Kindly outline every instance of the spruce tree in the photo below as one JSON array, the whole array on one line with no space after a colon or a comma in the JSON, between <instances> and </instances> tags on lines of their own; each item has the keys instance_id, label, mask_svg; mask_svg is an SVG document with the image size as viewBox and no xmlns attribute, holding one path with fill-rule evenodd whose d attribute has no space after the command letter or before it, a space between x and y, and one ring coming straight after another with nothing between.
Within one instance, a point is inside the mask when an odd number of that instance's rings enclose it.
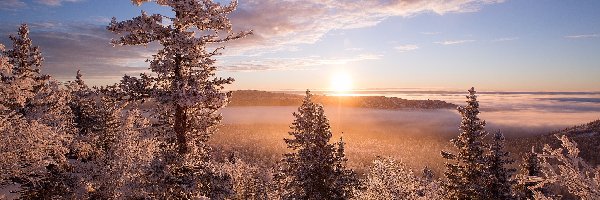
<instances>
[{"instance_id":1,"label":"spruce tree","mask_svg":"<svg viewBox=\"0 0 600 200\"><path fill-rule=\"evenodd\" d=\"M162 47L153 57L150 63L150 69L156 76L143 74L138 78L125 76L118 88L120 98L130 100L150 100L158 104L150 112L157 121L153 125L162 144L161 158L157 158L153 164L155 171L150 178L157 183L152 185L157 198L196 198L203 195L217 198L223 191L204 178L224 179L208 169L209 147L206 143L221 119L218 110L226 105L229 94L222 91L224 86L233 82L232 78L215 78L215 61L212 57L219 54L220 47L209 51L211 45L216 45L244 37L251 32L233 33L231 24L227 15L235 10L238 1L234 1L226 7L209 0L131 0L136 4L155 1L158 5L170 7L175 16L166 16L158 14L149 15L143 11L141 16L118 23L114 17L107 30L124 36L112 41L116 45L146 45L151 42L158 42ZM173 24L166 24L162 19L166 19ZM220 190L215 193L207 190Z\"/></svg>"},{"instance_id":2,"label":"spruce tree","mask_svg":"<svg viewBox=\"0 0 600 200\"><path fill-rule=\"evenodd\" d=\"M334 162L334 173L332 179L334 186L333 195L332 199L347 199L353 196L354 190L358 188L360 185L357 175L352 169L348 169L346 164L348 159L346 158L345 149L345 143L341 136L340 139L337 143L337 148L335 149Z\"/></svg>"},{"instance_id":3,"label":"spruce tree","mask_svg":"<svg viewBox=\"0 0 600 200\"><path fill-rule=\"evenodd\" d=\"M332 135L328 119L326 117L322 106L313 102L311 98L312 94L307 90L306 95L301 106L298 108L298 112L293 113L295 119L290 128L293 129L288 133L293 137L284 139L287 146L292 152L284 154L283 162L279 174L276 175L276 179L282 184L283 190L281 196L284 199L346 199L352 196L349 187L356 185L353 172L345 168L344 164L345 160L343 141L340 141L338 148L329 142Z\"/></svg>"},{"instance_id":4,"label":"spruce tree","mask_svg":"<svg viewBox=\"0 0 600 200\"><path fill-rule=\"evenodd\" d=\"M6 109L11 110L29 120L36 120L53 128L57 131L69 134L74 130L72 124L69 107L64 105L70 100L67 92L60 88L59 83L47 75L40 72L42 66L43 58L39 47L33 45L32 41L29 37L29 29L26 24L22 24L19 28L17 36L9 36L13 43L13 48L2 52L7 59L10 66L10 73L3 73L1 80L5 86L2 93L4 98L0 99L0 102Z\"/></svg>"},{"instance_id":5,"label":"spruce tree","mask_svg":"<svg viewBox=\"0 0 600 200\"><path fill-rule=\"evenodd\" d=\"M531 152L527 152L523 157L521 165L520 179L519 183L516 187L518 194L520 199L534 199L534 191L544 192L544 188L539 188L532 190L531 188L536 186L539 182L530 179L537 177L542 177L542 169L540 163L541 162L533 146L532 147Z\"/></svg>"},{"instance_id":6,"label":"spruce tree","mask_svg":"<svg viewBox=\"0 0 600 200\"><path fill-rule=\"evenodd\" d=\"M2 182L6 181L19 184L21 188L22 198L28 199L28 194L32 194L31 198L41 197L52 198L63 193L64 185L60 185L55 180L62 179L64 170L69 167L66 157L72 134L74 131L70 109L66 104L69 100L68 92L62 89L57 81L51 79L51 77L40 72L42 65L43 58L38 47L33 45L32 41L29 37L29 30L27 25L23 24L19 28L17 36L9 36L13 44L11 50L5 50L1 46L0 65L0 150L2 159L0 159L0 170L2 170Z\"/></svg>"},{"instance_id":7,"label":"spruce tree","mask_svg":"<svg viewBox=\"0 0 600 200\"><path fill-rule=\"evenodd\" d=\"M96 122L97 118L93 116L96 111L96 101L98 96L98 92L94 91L86 85L82 78L82 75L78 69L76 74L75 81L68 82L66 85L71 95L72 100L68 104L73 114L73 121L78 132L77 136L85 136L86 134L94 132L94 127L98 123Z\"/></svg>"},{"instance_id":8,"label":"spruce tree","mask_svg":"<svg viewBox=\"0 0 600 200\"><path fill-rule=\"evenodd\" d=\"M487 133L484 129L486 122L478 118L479 110L479 103L478 103L475 89L471 88L467 97L466 106L457 108L462 117L460 128L461 132L457 138L451 140L452 144L457 148L458 152L455 154L448 152L442 151L442 156L449 161L446 164L447 169L444 173L447 179L445 188L448 193L448 198L453 199L486 199L486 160L484 154L485 147L483 140Z\"/></svg>"},{"instance_id":9,"label":"spruce tree","mask_svg":"<svg viewBox=\"0 0 600 200\"><path fill-rule=\"evenodd\" d=\"M498 131L499 132L494 133L492 142L489 147L489 151L487 156L488 168L487 170L489 173L487 188L488 192L488 199L497 199L501 200L508 199L514 199L512 188L515 182L511 177L516 170L508 167L514 162L510 157L509 152L504 151L504 145L505 139L502 133Z\"/></svg>"}]
</instances>

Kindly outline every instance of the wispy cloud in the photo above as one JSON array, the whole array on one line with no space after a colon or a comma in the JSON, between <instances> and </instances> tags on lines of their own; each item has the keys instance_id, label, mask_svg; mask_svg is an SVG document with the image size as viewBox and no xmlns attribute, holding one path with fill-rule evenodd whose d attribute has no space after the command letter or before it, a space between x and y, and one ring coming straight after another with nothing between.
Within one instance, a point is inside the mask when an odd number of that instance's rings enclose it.
<instances>
[{"instance_id":1,"label":"wispy cloud","mask_svg":"<svg viewBox=\"0 0 600 200\"><path fill-rule=\"evenodd\" d=\"M59 6L64 2L79 2L83 0L37 0L38 3L50 6Z\"/></svg>"},{"instance_id":2,"label":"wispy cloud","mask_svg":"<svg viewBox=\"0 0 600 200\"><path fill-rule=\"evenodd\" d=\"M518 37L505 37L503 38L499 38L491 40L493 42L500 42L513 41L521 39Z\"/></svg>"},{"instance_id":3,"label":"wispy cloud","mask_svg":"<svg viewBox=\"0 0 600 200\"><path fill-rule=\"evenodd\" d=\"M239 62L233 62L225 60L220 61L217 65L221 66L224 71L253 71L276 70L312 70L316 67L323 66L342 65L354 62L369 60L376 60L381 58L381 55L375 54L360 54L355 56L343 57L323 57L317 56L294 58L268 58Z\"/></svg>"},{"instance_id":4,"label":"wispy cloud","mask_svg":"<svg viewBox=\"0 0 600 200\"><path fill-rule=\"evenodd\" d=\"M437 35L441 33L439 32L421 32L421 34L426 35Z\"/></svg>"},{"instance_id":5,"label":"wispy cloud","mask_svg":"<svg viewBox=\"0 0 600 200\"><path fill-rule=\"evenodd\" d=\"M600 37L600 34L583 34L581 35L573 35L565 36L565 38L576 39L593 38L595 38Z\"/></svg>"},{"instance_id":6,"label":"wispy cloud","mask_svg":"<svg viewBox=\"0 0 600 200\"><path fill-rule=\"evenodd\" d=\"M364 50L362 48L354 47L350 48L347 48L344 50L349 51L359 51Z\"/></svg>"},{"instance_id":7,"label":"wispy cloud","mask_svg":"<svg viewBox=\"0 0 600 200\"><path fill-rule=\"evenodd\" d=\"M406 45L402 45L394 47L394 49L395 49L400 52L406 52L416 50L420 48L416 45L412 44L408 44Z\"/></svg>"},{"instance_id":8,"label":"wispy cloud","mask_svg":"<svg viewBox=\"0 0 600 200\"><path fill-rule=\"evenodd\" d=\"M14 11L22 9L28 7L26 2L22 0L0 0L0 10L12 10ZM58 6L62 5L63 2L80 2L85 0L37 0L34 2L48 6Z\"/></svg>"},{"instance_id":9,"label":"wispy cloud","mask_svg":"<svg viewBox=\"0 0 600 200\"><path fill-rule=\"evenodd\" d=\"M20 0L0 0L0 10L14 10L26 7L26 3Z\"/></svg>"},{"instance_id":10,"label":"wispy cloud","mask_svg":"<svg viewBox=\"0 0 600 200\"><path fill-rule=\"evenodd\" d=\"M235 71L309 69L314 66L342 64L367 60L379 59L382 55L368 54L359 54L352 57L332 57L328 58L318 57L302 58L262 59L267 53L296 50L302 45L315 43L334 30L341 30L373 26L390 17L399 16L407 17L423 13L447 14L452 13L475 12L485 5L502 2L504 0L447 0L443 1L423 0L400 1L378 0L369 1L357 0L340 1L326 0L292 0L288 1L272 0L246 0L240 2L238 9L231 14L232 22L236 30L254 30L255 34L242 40L235 41L227 46L227 55L238 56L254 60L242 64L230 62L221 64L226 70ZM123 47L113 48L108 42L115 36L105 30L105 26L79 23L65 22L61 23L44 23L32 24L32 36L34 43L40 46L46 58L44 72L63 77L71 77L78 67L84 72L87 76L116 76L146 69L147 63L142 62L150 57L157 48L131 47ZM81 2L86 0L0 0L1 9L11 8L22 9L30 2L50 6L59 6L68 3ZM16 33L16 27L5 24L0 29L0 42L7 44L10 42L5 35ZM89 19L96 24L106 21L103 17ZM415 50L410 45L397 49L401 51ZM352 48L345 52L363 52Z\"/></svg>"},{"instance_id":11,"label":"wispy cloud","mask_svg":"<svg viewBox=\"0 0 600 200\"><path fill-rule=\"evenodd\" d=\"M397 16L405 17L412 16L422 13L434 13L442 15L449 13L477 12L484 5L502 2L505 0L447 0L443 1L425 0L398 1L380 0L365 1L361 0L334 1L330 0L295 0L291 1L271 0L249 0L241 1L238 10L232 14L232 22L237 29L253 29L255 34L232 48L242 49L237 52L249 52L253 53L303 44L314 44L330 31L357 28L362 28L376 25L387 18Z\"/></svg>"},{"instance_id":12,"label":"wispy cloud","mask_svg":"<svg viewBox=\"0 0 600 200\"><path fill-rule=\"evenodd\" d=\"M446 41L436 42L433 43L444 45L454 45L466 43L475 42L475 40L450 40Z\"/></svg>"},{"instance_id":13,"label":"wispy cloud","mask_svg":"<svg viewBox=\"0 0 600 200\"><path fill-rule=\"evenodd\" d=\"M104 77L111 76L116 77L125 74L135 75L147 69L147 64L143 61L151 56L157 49L151 45L147 48L141 47L114 47L109 43L112 38L117 37L106 30L104 25L99 25L81 24L69 23L65 24L61 23L46 22L44 23L36 23L30 24L31 32L31 36L34 45L40 46L43 55L45 59L44 63L43 72L48 73L58 78L65 79L71 79L78 68L88 77ZM16 34L18 24L0 26L0 43L6 44L10 47L11 42L7 36Z\"/></svg>"}]
</instances>

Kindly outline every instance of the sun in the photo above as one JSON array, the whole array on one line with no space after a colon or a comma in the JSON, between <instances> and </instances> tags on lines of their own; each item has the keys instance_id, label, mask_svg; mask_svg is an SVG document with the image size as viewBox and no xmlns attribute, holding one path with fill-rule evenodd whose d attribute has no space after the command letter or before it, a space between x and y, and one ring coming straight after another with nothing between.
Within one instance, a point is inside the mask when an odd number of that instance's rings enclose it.
<instances>
[{"instance_id":1,"label":"sun","mask_svg":"<svg viewBox=\"0 0 600 200\"><path fill-rule=\"evenodd\" d=\"M342 72L333 75L331 79L331 90L337 93L343 93L348 92L352 90L352 79L350 75L346 73Z\"/></svg>"}]
</instances>

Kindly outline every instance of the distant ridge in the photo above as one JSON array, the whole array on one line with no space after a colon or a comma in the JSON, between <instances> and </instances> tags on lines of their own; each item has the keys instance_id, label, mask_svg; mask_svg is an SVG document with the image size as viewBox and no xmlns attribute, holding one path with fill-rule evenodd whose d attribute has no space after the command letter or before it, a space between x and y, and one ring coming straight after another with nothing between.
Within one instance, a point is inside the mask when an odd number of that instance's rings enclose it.
<instances>
[{"instance_id":1,"label":"distant ridge","mask_svg":"<svg viewBox=\"0 0 600 200\"><path fill-rule=\"evenodd\" d=\"M314 101L327 106L335 106L339 105L347 107L383 109L395 110L404 109L453 109L457 107L457 105L439 100L409 100L395 97L375 96L336 96L314 95ZM241 90L237 91L233 91L229 106L299 106L302 101L303 95L285 93L281 92L272 92L253 90Z\"/></svg>"},{"instance_id":2,"label":"distant ridge","mask_svg":"<svg viewBox=\"0 0 600 200\"><path fill-rule=\"evenodd\" d=\"M536 152L540 152L544 144L548 144L553 148L557 148L561 147L561 143L556 136L565 135L570 139L576 142L580 152L579 156L583 158L587 162L593 165L597 165L600 164L600 146L600 120L596 120L588 123L554 131L544 134L523 138L514 138L508 139L510 146L515 147L514 152L519 154L522 156L523 153L531 151L531 146L535 146Z\"/></svg>"}]
</instances>

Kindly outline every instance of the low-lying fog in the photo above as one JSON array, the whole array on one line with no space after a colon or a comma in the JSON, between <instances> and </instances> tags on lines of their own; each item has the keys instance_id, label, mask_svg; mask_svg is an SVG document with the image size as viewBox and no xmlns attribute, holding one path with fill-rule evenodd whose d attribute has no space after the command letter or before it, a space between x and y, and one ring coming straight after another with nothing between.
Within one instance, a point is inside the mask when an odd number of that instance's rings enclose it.
<instances>
[{"instance_id":1,"label":"low-lying fog","mask_svg":"<svg viewBox=\"0 0 600 200\"><path fill-rule=\"evenodd\" d=\"M324 107L330 121L335 141L343 134L350 166L360 170L365 168L377 156L392 156L402 160L410 166L417 170L426 165L438 169L442 168L444 162L439 151L447 149L451 150L449 140L457 135L460 116L456 110L385 110L339 107ZM542 95L483 95L480 99L481 111L480 118L487 120L487 130L492 131L500 130L509 138L530 136L585 123L600 118L600 102L576 102L551 99L560 97L549 97ZM294 119L292 113L298 108L291 106L257 106L255 107L230 107L222 110L224 121L219 133L215 135L211 141L216 145L221 146L224 151L236 151L238 155L259 162L272 163L280 159L286 148L283 138L288 136L289 127ZM464 95L454 95L463 99L453 98L447 101L460 105L464 103Z\"/></svg>"}]
</instances>

